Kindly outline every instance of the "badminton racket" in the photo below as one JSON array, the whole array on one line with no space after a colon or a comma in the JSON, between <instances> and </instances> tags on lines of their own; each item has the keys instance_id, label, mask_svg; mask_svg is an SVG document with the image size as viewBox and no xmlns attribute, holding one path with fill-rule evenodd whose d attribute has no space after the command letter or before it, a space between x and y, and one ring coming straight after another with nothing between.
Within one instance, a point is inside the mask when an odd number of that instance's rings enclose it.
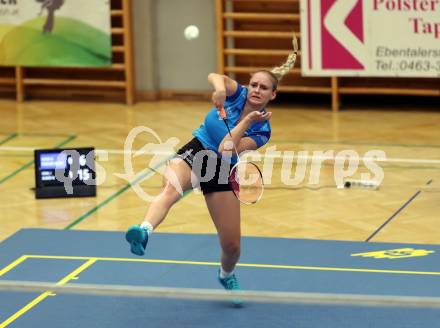
<instances>
[{"instance_id":1,"label":"badminton racket","mask_svg":"<svg viewBox=\"0 0 440 328\"><path fill-rule=\"evenodd\" d=\"M237 163L231 168L229 176L229 181L232 187L233 192L239 201L245 204L254 204L260 200L264 191L263 177L260 169L255 163L245 160L241 160L235 144L233 141L225 110L223 107L219 110L220 117L226 125L232 144L237 157Z\"/></svg>"}]
</instances>

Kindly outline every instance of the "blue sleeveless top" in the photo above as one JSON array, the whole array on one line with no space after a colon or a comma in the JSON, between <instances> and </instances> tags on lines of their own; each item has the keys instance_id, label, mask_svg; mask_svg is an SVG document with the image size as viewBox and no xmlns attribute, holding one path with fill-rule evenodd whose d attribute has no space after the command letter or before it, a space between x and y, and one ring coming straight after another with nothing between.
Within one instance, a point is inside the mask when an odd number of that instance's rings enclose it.
<instances>
[{"instance_id":1,"label":"blue sleeveless top","mask_svg":"<svg viewBox=\"0 0 440 328\"><path fill-rule=\"evenodd\" d=\"M196 137L203 145L207 149L211 150L221 156L217 149L224 138L228 131L224 123L220 117L217 108L213 107L208 113L203 124L197 129L193 131L192 135ZM231 130L235 127L244 109L246 102L248 89L238 84L237 91L232 95L227 97L224 106L229 126ZM256 122L250 125L242 137L251 137L256 143L258 149L269 141L271 134L271 128L268 121ZM236 156L232 156L231 162L235 164L237 160Z\"/></svg>"}]
</instances>

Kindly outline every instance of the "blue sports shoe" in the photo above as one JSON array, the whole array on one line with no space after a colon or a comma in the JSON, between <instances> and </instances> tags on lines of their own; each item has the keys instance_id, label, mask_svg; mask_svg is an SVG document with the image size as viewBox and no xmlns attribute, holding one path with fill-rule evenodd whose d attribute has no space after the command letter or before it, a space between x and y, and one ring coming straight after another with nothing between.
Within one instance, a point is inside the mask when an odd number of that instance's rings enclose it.
<instances>
[{"instance_id":1,"label":"blue sports shoe","mask_svg":"<svg viewBox=\"0 0 440 328\"><path fill-rule=\"evenodd\" d=\"M147 229L143 228L138 225L132 225L127 231L125 236L127 241L129 242L131 247L131 251L133 254L141 256L145 254L146 244L147 246L148 240L148 233Z\"/></svg>"},{"instance_id":2,"label":"blue sports shoe","mask_svg":"<svg viewBox=\"0 0 440 328\"><path fill-rule=\"evenodd\" d=\"M227 290L233 292L231 293L235 292L240 291L240 286L235 274L227 278L221 278L220 275L220 271L219 269L218 276L218 280L223 287ZM241 301L243 300L235 299L232 301L235 306L241 306L243 302Z\"/></svg>"}]
</instances>

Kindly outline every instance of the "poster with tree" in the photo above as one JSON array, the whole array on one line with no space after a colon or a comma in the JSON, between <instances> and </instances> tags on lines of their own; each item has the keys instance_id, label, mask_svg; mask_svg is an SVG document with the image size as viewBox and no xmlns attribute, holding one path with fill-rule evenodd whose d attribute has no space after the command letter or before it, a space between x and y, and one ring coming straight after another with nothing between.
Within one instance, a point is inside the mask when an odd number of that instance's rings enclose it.
<instances>
[{"instance_id":1,"label":"poster with tree","mask_svg":"<svg viewBox=\"0 0 440 328\"><path fill-rule=\"evenodd\" d=\"M111 17L109 0L29 0L23 1L15 0L1 1L0 8L0 66L18 66L31 67L35 66L58 67L97 67L110 66L112 61L111 42Z\"/></svg>"}]
</instances>

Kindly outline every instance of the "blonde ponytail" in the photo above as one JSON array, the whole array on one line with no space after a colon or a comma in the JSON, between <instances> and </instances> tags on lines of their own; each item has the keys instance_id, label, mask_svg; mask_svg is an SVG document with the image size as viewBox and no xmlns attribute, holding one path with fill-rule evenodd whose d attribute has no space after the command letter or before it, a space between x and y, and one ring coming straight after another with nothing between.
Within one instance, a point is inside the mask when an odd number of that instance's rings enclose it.
<instances>
[{"instance_id":1,"label":"blonde ponytail","mask_svg":"<svg viewBox=\"0 0 440 328\"><path fill-rule=\"evenodd\" d=\"M293 52L290 53L285 63L280 66L276 67L273 68L270 72L275 76L278 81L279 82L283 77L285 75L293 68L296 61L298 50L298 44L296 38L294 34L292 42L293 46Z\"/></svg>"}]
</instances>

